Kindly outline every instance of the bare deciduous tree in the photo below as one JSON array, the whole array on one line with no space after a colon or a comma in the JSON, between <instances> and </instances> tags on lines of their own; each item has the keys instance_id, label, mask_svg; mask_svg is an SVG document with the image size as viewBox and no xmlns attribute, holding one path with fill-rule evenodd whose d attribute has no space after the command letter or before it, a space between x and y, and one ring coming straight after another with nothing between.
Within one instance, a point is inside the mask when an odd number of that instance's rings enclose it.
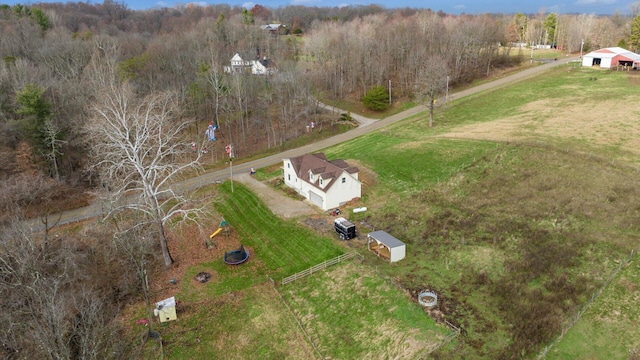
<instances>
[{"instance_id":1,"label":"bare deciduous tree","mask_svg":"<svg viewBox=\"0 0 640 360\"><path fill-rule=\"evenodd\" d=\"M433 127L433 115L437 97L442 94L447 85L448 67L442 56L434 56L424 61L416 80L415 91L417 96L423 99L426 103L429 109L429 127Z\"/></svg>"},{"instance_id":2,"label":"bare deciduous tree","mask_svg":"<svg viewBox=\"0 0 640 360\"><path fill-rule=\"evenodd\" d=\"M103 182L110 187L113 207L109 212L108 216L126 209L142 212L156 229L165 264L169 266L173 261L168 248L165 227L167 220L180 215L184 221L190 216L200 214L202 210L197 208L187 209L187 199L171 189L171 183L187 170L200 170L200 152L192 161L181 162L189 156L181 156L189 150L187 145L180 141L182 133L188 122L177 122L177 106L175 98L171 93L152 94L144 98L138 98L130 84L117 85L112 83L95 107L95 115L86 128L91 140L93 168L97 170Z\"/></svg>"},{"instance_id":3,"label":"bare deciduous tree","mask_svg":"<svg viewBox=\"0 0 640 360\"><path fill-rule=\"evenodd\" d=\"M95 280L84 283L89 256L70 238L40 239L20 224L16 218L12 226L3 228L0 232L0 304L6 311L0 312L0 320L3 325L0 331L1 356L9 358L60 359L116 359L128 357L122 345L119 324L113 320L118 312L118 304L105 302L107 296L94 288Z\"/></svg>"}]
</instances>

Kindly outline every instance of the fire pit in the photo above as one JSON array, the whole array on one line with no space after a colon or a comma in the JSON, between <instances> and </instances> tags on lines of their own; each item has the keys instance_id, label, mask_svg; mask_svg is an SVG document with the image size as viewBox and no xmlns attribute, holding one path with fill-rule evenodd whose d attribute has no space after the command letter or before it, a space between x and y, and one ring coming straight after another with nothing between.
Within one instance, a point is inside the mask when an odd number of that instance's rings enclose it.
<instances>
[{"instance_id":1,"label":"fire pit","mask_svg":"<svg viewBox=\"0 0 640 360\"><path fill-rule=\"evenodd\" d=\"M205 283L211 278L211 274L206 272L200 272L195 276L195 280L201 283Z\"/></svg>"}]
</instances>

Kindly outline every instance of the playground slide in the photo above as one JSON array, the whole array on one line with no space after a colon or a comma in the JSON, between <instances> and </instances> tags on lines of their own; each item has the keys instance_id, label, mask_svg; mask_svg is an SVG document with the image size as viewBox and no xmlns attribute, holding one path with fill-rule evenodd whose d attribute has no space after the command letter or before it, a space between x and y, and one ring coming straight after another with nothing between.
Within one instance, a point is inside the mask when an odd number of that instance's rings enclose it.
<instances>
[{"instance_id":1,"label":"playground slide","mask_svg":"<svg viewBox=\"0 0 640 360\"><path fill-rule=\"evenodd\" d=\"M216 235L222 231L222 227L219 228L208 237L211 238L212 238L216 236Z\"/></svg>"}]
</instances>

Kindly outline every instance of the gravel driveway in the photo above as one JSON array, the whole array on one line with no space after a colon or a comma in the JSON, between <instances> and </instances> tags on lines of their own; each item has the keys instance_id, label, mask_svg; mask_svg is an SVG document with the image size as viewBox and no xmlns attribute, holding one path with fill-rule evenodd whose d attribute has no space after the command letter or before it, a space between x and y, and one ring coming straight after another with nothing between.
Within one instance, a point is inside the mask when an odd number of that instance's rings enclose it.
<instances>
[{"instance_id":1,"label":"gravel driveway","mask_svg":"<svg viewBox=\"0 0 640 360\"><path fill-rule=\"evenodd\" d=\"M306 215L322 214L322 210L307 202L309 201L304 201L293 199L273 189L264 183L257 180L248 173L243 173L233 178L243 184L253 191L271 210L274 214L284 218L291 218Z\"/></svg>"}]
</instances>

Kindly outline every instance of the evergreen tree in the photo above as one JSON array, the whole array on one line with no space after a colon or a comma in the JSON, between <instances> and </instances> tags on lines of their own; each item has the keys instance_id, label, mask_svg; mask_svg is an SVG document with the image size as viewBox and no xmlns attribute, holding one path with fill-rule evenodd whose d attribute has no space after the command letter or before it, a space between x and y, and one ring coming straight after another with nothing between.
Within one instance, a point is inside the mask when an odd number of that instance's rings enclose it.
<instances>
[{"instance_id":1,"label":"evergreen tree","mask_svg":"<svg viewBox=\"0 0 640 360\"><path fill-rule=\"evenodd\" d=\"M631 47L631 51L636 52L640 51L640 15L637 15L633 20L631 24L631 31L629 41L629 46Z\"/></svg>"},{"instance_id":2,"label":"evergreen tree","mask_svg":"<svg viewBox=\"0 0 640 360\"><path fill-rule=\"evenodd\" d=\"M44 157L49 163L51 174L57 179L59 179L59 171L58 162L59 158L62 154L60 151L64 143L61 131L52 120L51 104L43 97L45 89L33 84L27 84L23 89L16 94L16 102L19 107L17 113L24 116L22 127L25 132L25 136L37 151L39 156Z\"/></svg>"},{"instance_id":3,"label":"evergreen tree","mask_svg":"<svg viewBox=\"0 0 640 360\"><path fill-rule=\"evenodd\" d=\"M382 111L386 110L389 106L389 98L387 90L382 86L375 86L368 90L363 98L363 104L370 109L376 111Z\"/></svg>"},{"instance_id":4,"label":"evergreen tree","mask_svg":"<svg viewBox=\"0 0 640 360\"><path fill-rule=\"evenodd\" d=\"M42 149L45 136L43 131L46 121L51 118L51 104L45 100L43 96L45 89L33 84L27 84L23 89L16 94L16 103L19 107L17 113L24 116L22 128L26 131L26 136L35 147Z\"/></svg>"},{"instance_id":5,"label":"evergreen tree","mask_svg":"<svg viewBox=\"0 0 640 360\"><path fill-rule=\"evenodd\" d=\"M543 26L546 33L546 40L545 44L556 45L556 37L557 23L558 21L556 13L551 13L544 19Z\"/></svg>"}]
</instances>

